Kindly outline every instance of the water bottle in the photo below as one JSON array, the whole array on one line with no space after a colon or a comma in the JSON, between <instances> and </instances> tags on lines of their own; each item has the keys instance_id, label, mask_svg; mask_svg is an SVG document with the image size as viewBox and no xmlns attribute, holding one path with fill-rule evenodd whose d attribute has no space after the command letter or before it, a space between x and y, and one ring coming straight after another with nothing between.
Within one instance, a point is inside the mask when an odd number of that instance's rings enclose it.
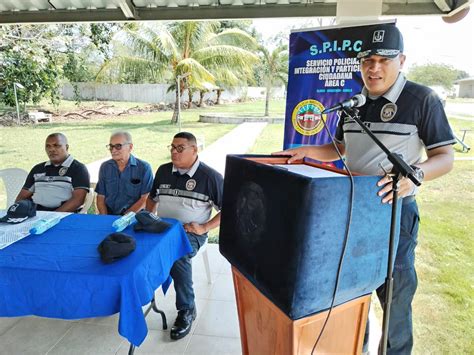
<instances>
[{"instance_id":1,"label":"water bottle","mask_svg":"<svg viewBox=\"0 0 474 355\"><path fill-rule=\"evenodd\" d=\"M136 213L132 211L121 217L113 222L112 226L115 231L119 232L123 231L126 227L136 222L135 214Z\"/></svg>"},{"instance_id":2,"label":"water bottle","mask_svg":"<svg viewBox=\"0 0 474 355\"><path fill-rule=\"evenodd\" d=\"M55 218L45 219L41 219L36 222L29 231L31 235L32 234L38 235L43 233L52 227L60 222L61 218L59 217L53 217Z\"/></svg>"}]
</instances>

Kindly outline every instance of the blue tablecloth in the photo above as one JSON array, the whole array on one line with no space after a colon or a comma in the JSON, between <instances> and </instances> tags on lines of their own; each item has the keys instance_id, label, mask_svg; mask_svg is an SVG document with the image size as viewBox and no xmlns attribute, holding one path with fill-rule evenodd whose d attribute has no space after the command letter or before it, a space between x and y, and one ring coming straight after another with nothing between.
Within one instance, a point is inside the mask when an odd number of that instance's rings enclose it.
<instances>
[{"instance_id":1,"label":"blue tablecloth","mask_svg":"<svg viewBox=\"0 0 474 355\"><path fill-rule=\"evenodd\" d=\"M107 235L113 232L111 224L118 217L74 214L63 219L60 223L41 235L31 235L16 243L0 251L0 317L8 317L32 315L65 319L76 319L111 315L120 312L119 333L135 345L141 345L147 334L147 326L141 307L150 302L154 295L154 291L161 285L169 286L169 272L174 262L192 250L181 224L175 220L166 220L173 225L167 232L159 234L136 232L130 227L122 231L136 238L136 250L128 256L112 264L103 264L96 247Z\"/></svg>"}]
</instances>

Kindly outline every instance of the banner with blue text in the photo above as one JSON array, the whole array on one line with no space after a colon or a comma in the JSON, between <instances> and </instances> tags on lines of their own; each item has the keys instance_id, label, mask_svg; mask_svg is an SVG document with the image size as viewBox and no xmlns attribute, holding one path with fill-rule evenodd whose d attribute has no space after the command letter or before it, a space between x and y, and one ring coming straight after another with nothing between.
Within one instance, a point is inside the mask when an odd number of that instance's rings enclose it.
<instances>
[{"instance_id":1,"label":"banner with blue text","mask_svg":"<svg viewBox=\"0 0 474 355\"><path fill-rule=\"evenodd\" d=\"M330 143L331 139L324 128L323 120L327 123L330 133L334 135L339 117L338 111L322 115L323 110L353 96L361 91L363 85L357 53L361 50L362 39L368 25L349 27L334 27L317 30L306 30L290 33L289 74L285 120L284 149L293 148L303 145L319 145ZM342 163L338 161L331 165L342 167Z\"/></svg>"}]
</instances>

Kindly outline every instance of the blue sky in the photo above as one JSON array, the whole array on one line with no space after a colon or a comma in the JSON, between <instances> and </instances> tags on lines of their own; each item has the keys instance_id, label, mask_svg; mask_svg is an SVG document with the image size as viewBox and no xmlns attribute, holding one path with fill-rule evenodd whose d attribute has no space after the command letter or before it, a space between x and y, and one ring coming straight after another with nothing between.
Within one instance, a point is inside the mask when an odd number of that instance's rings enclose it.
<instances>
[{"instance_id":1,"label":"blue sky","mask_svg":"<svg viewBox=\"0 0 474 355\"><path fill-rule=\"evenodd\" d=\"M409 16L397 18L397 24L404 35L405 51L407 58L405 69L409 69L413 64L440 63L450 64L457 69L462 69L474 76L474 8L472 8L468 15L458 23L450 24L445 23L439 16ZM291 28L300 28L315 27L317 22L308 18L285 18L283 19L260 19L252 21L254 25L264 38L268 38L282 31L290 33ZM328 17L323 24L330 25Z\"/></svg>"}]
</instances>

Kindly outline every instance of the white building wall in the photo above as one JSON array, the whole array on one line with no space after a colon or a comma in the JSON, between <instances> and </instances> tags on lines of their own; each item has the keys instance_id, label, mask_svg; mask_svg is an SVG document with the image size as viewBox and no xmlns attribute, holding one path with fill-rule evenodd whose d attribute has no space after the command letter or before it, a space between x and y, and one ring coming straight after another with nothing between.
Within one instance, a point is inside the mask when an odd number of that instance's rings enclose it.
<instances>
[{"instance_id":1,"label":"white building wall","mask_svg":"<svg viewBox=\"0 0 474 355\"><path fill-rule=\"evenodd\" d=\"M474 79L471 80L459 81L459 92L458 96L462 98L474 98Z\"/></svg>"},{"instance_id":2,"label":"white building wall","mask_svg":"<svg viewBox=\"0 0 474 355\"><path fill-rule=\"evenodd\" d=\"M175 91L167 92L168 84L105 84L90 82L92 83L78 83L81 100L139 102L156 104L161 103L169 104L175 102ZM265 95L266 89L261 87L241 87L223 91L220 98L224 101L234 101L244 99L264 99ZM72 85L68 83L63 85L61 90L63 98L67 100L74 100L74 91ZM272 89L272 98L283 98L286 96L284 87ZM205 93L204 100L215 100L217 96L215 92ZM181 99L183 102L188 100L188 94L186 90L182 95ZM193 102L199 101L199 92L193 93Z\"/></svg>"}]
</instances>

